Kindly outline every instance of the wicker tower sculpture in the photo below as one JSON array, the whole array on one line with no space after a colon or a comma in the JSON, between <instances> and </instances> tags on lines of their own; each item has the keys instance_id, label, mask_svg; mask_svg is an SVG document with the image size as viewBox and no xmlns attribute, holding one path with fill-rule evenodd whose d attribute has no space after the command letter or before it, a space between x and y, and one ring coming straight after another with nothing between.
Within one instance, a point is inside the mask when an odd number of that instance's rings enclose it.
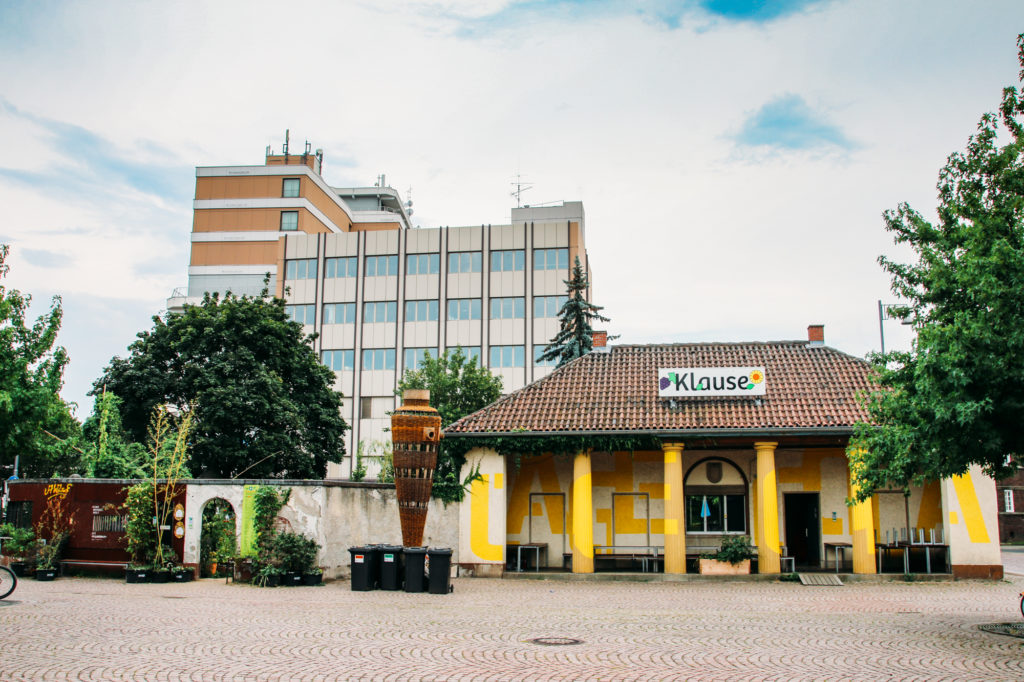
<instances>
[{"instance_id":1,"label":"wicker tower sculpture","mask_svg":"<svg viewBox=\"0 0 1024 682\"><path fill-rule=\"evenodd\" d=\"M392 414L391 421L394 473L404 547L417 547L422 545L428 505L431 495L433 477L436 468L438 445L442 435L440 414L429 405L430 392L426 390L406 390L403 394L403 404Z\"/></svg>"}]
</instances>

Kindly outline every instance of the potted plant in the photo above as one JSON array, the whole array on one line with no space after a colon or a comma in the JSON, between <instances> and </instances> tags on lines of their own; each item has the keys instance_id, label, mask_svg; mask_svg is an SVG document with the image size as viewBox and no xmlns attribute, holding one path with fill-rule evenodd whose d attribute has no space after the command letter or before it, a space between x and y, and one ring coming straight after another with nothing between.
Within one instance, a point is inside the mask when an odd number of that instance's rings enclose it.
<instances>
[{"instance_id":1,"label":"potted plant","mask_svg":"<svg viewBox=\"0 0 1024 682\"><path fill-rule=\"evenodd\" d=\"M318 567L312 567L303 573L302 578L303 584L307 586L313 586L322 584L323 572L322 568Z\"/></svg>"},{"instance_id":2,"label":"potted plant","mask_svg":"<svg viewBox=\"0 0 1024 682\"><path fill-rule=\"evenodd\" d=\"M52 581L57 577L59 561L66 546L69 538L69 533L59 533L53 537L39 548L35 575L35 579L41 581Z\"/></svg>"},{"instance_id":3,"label":"potted plant","mask_svg":"<svg viewBox=\"0 0 1024 682\"><path fill-rule=\"evenodd\" d=\"M34 532L29 528L19 528L10 523L0 524L0 537L6 538L2 545L4 553L10 560L9 566L16 576L23 577L30 572L35 562L36 541Z\"/></svg>"},{"instance_id":4,"label":"potted plant","mask_svg":"<svg viewBox=\"0 0 1024 682\"><path fill-rule=\"evenodd\" d=\"M301 535L290 531L284 531L276 534L271 543L270 551L283 570L282 584L291 586L303 584L303 574L314 567L319 547L316 542Z\"/></svg>"},{"instance_id":5,"label":"potted plant","mask_svg":"<svg viewBox=\"0 0 1024 682\"><path fill-rule=\"evenodd\" d=\"M126 583L144 583L149 582L151 572L151 567L147 566L141 566L130 563L126 570Z\"/></svg>"},{"instance_id":6,"label":"potted plant","mask_svg":"<svg viewBox=\"0 0 1024 682\"><path fill-rule=\"evenodd\" d=\"M174 582L187 582L194 579L194 570L179 564L171 567L171 580Z\"/></svg>"},{"instance_id":7,"label":"potted plant","mask_svg":"<svg viewBox=\"0 0 1024 682\"><path fill-rule=\"evenodd\" d=\"M275 587L279 586L281 582L281 578L284 573L283 569L278 566L269 563L262 566L254 575L254 581L258 586L265 587Z\"/></svg>"},{"instance_id":8,"label":"potted plant","mask_svg":"<svg viewBox=\"0 0 1024 682\"><path fill-rule=\"evenodd\" d=\"M724 538L718 551L702 554L700 558L700 573L715 575L741 575L750 573L750 559L756 556L751 546L749 537L744 535L732 535Z\"/></svg>"}]
</instances>

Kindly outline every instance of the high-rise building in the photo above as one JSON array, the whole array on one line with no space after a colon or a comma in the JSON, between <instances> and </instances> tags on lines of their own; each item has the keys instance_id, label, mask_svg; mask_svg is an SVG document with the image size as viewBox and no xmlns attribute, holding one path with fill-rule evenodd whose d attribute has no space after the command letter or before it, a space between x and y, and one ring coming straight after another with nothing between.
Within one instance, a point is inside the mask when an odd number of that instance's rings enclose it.
<instances>
[{"instance_id":1,"label":"high-rise building","mask_svg":"<svg viewBox=\"0 0 1024 682\"><path fill-rule=\"evenodd\" d=\"M319 335L313 345L324 364L336 372L336 388L344 395L343 416L351 427L346 446L351 455L359 442L384 442L389 412L396 407L394 392L403 370L415 368L426 352L432 356L459 346L503 379L507 393L550 373L552 366L535 359L558 330L557 313L566 299L566 284L575 257L591 275L585 244L584 213L581 201L511 209L511 224L431 228L413 228L408 207L382 174L374 187L332 188L321 178L322 151L310 152L308 143L302 155L268 152L263 166L198 167L188 288L168 300L169 311L200 300L205 292L259 294L269 274L270 290L286 300L292 318ZM340 465L331 465L327 477L348 477L354 462L350 457Z\"/></svg>"}]
</instances>

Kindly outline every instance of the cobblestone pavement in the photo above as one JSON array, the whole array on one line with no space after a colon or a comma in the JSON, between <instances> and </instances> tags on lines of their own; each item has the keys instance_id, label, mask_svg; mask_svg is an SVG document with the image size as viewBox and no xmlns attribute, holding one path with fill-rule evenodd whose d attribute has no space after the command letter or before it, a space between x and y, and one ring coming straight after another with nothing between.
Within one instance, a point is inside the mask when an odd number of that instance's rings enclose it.
<instances>
[{"instance_id":1,"label":"cobblestone pavement","mask_svg":"<svg viewBox=\"0 0 1024 682\"><path fill-rule=\"evenodd\" d=\"M351 592L346 581L315 587L263 589L211 580L185 584L131 585L112 579L63 578L49 584L23 580L9 600L0 602L0 679L157 680L497 679L1024 679L1024 640L980 632L977 624L1021 620L1016 595L1024 586L1024 577L998 582L858 583L840 587L810 587L780 582L670 583L524 581L458 579L452 595L407 594L403 592ZM541 646L527 641L539 637L577 638L584 643L567 646Z\"/></svg>"}]
</instances>

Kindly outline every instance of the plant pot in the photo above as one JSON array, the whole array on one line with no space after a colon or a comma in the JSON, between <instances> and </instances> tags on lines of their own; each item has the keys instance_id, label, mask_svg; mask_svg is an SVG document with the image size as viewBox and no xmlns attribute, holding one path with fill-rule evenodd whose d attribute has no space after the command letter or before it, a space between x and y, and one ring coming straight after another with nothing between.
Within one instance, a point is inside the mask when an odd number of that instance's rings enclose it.
<instances>
[{"instance_id":1,"label":"plant pot","mask_svg":"<svg viewBox=\"0 0 1024 682\"><path fill-rule=\"evenodd\" d=\"M234 574L233 578L235 582L250 582L253 580L252 569L252 564L250 560L234 561Z\"/></svg>"},{"instance_id":2,"label":"plant pot","mask_svg":"<svg viewBox=\"0 0 1024 682\"><path fill-rule=\"evenodd\" d=\"M217 577L218 562L211 562L209 566L209 575L212 577Z\"/></svg>"},{"instance_id":3,"label":"plant pot","mask_svg":"<svg viewBox=\"0 0 1024 682\"><path fill-rule=\"evenodd\" d=\"M750 573L750 560L746 559L736 564L720 561L713 559L700 558L700 573L708 575L742 575Z\"/></svg>"},{"instance_id":4,"label":"plant pot","mask_svg":"<svg viewBox=\"0 0 1024 682\"><path fill-rule=\"evenodd\" d=\"M265 579L261 578L258 578L259 584L263 587L276 587L280 586L282 576L278 574L268 575Z\"/></svg>"},{"instance_id":5,"label":"plant pot","mask_svg":"<svg viewBox=\"0 0 1024 682\"><path fill-rule=\"evenodd\" d=\"M171 573L173 583L174 582L187 582L193 580L193 573L190 571L180 571L176 572Z\"/></svg>"},{"instance_id":6,"label":"plant pot","mask_svg":"<svg viewBox=\"0 0 1024 682\"><path fill-rule=\"evenodd\" d=\"M155 583L166 583L170 582L171 578L171 573L168 571L152 571L150 578L150 582Z\"/></svg>"},{"instance_id":7,"label":"plant pot","mask_svg":"<svg viewBox=\"0 0 1024 682\"><path fill-rule=\"evenodd\" d=\"M306 573L302 575L302 584L308 586L313 586L322 584L323 573Z\"/></svg>"},{"instance_id":8,"label":"plant pot","mask_svg":"<svg viewBox=\"0 0 1024 682\"><path fill-rule=\"evenodd\" d=\"M134 569L130 568L126 570L126 583L145 583L149 582L151 573L150 569Z\"/></svg>"},{"instance_id":9,"label":"plant pot","mask_svg":"<svg viewBox=\"0 0 1024 682\"><path fill-rule=\"evenodd\" d=\"M10 563L9 568L14 572L17 577L22 578L26 577L29 573L29 564L22 561L15 561Z\"/></svg>"},{"instance_id":10,"label":"plant pot","mask_svg":"<svg viewBox=\"0 0 1024 682\"><path fill-rule=\"evenodd\" d=\"M57 569L37 569L35 572L35 579L38 581L50 581L54 580L57 576Z\"/></svg>"},{"instance_id":11,"label":"plant pot","mask_svg":"<svg viewBox=\"0 0 1024 682\"><path fill-rule=\"evenodd\" d=\"M282 578L281 584L285 586L296 586L302 584L302 574L297 572L286 572Z\"/></svg>"}]
</instances>

